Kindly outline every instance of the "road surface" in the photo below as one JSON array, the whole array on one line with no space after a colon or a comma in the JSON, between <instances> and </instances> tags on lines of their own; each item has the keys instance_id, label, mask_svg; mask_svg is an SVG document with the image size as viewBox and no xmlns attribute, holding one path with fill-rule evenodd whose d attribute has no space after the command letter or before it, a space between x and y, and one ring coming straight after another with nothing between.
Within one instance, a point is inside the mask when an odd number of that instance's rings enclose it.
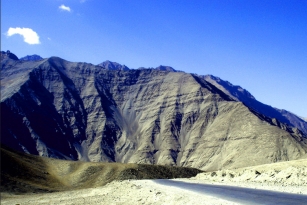
<instances>
[{"instance_id":1,"label":"road surface","mask_svg":"<svg viewBox=\"0 0 307 205\"><path fill-rule=\"evenodd\" d=\"M307 195L286 193L266 190L255 189L239 187L232 186L216 185L198 183L194 183L186 182L175 180L160 179L154 181L161 185L167 186L171 186L188 190L202 194L209 195L220 198L225 200L243 204L258 204L256 205L262 204L271 205L275 204L282 205L307 205Z\"/></svg>"}]
</instances>

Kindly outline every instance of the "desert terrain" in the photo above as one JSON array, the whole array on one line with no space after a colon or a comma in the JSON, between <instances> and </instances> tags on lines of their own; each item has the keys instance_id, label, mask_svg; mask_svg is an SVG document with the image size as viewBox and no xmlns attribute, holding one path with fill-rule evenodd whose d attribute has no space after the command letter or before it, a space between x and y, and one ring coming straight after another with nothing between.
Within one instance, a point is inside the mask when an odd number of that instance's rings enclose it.
<instances>
[{"instance_id":1,"label":"desert terrain","mask_svg":"<svg viewBox=\"0 0 307 205\"><path fill-rule=\"evenodd\" d=\"M219 79L211 77L210 79L194 74L169 70L165 67L146 69L117 70L87 63L71 62L55 56L37 61L21 61L8 58L1 61L1 111L4 118L1 123L1 142L10 148L35 155L77 161L153 164L197 168L203 170L210 170L230 169L307 158L307 135L303 131L307 123L293 115L287 118L277 110L259 103L249 92L239 87L224 83Z\"/></svg>"},{"instance_id":2,"label":"desert terrain","mask_svg":"<svg viewBox=\"0 0 307 205\"><path fill-rule=\"evenodd\" d=\"M298 194L307 198L307 160L305 159L228 170L224 170L209 172L201 172L196 169L181 168L150 165L146 165L111 163L76 162L52 159L24 154L22 153L16 153L11 150L1 148L2 163L1 178L1 204L120 204L243 204L238 202L208 194L201 194L190 190L172 186L167 186L160 183L158 179L178 178L172 180L189 183L221 185L243 187L262 190L272 190L282 192ZM43 168L41 162L46 163ZM44 179L43 175L47 175Z\"/></svg>"},{"instance_id":3,"label":"desert terrain","mask_svg":"<svg viewBox=\"0 0 307 205\"><path fill-rule=\"evenodd\" d=\"M296 204L304 204L307 200L307 167L307 123L292 113L266 105L260 102L246 90L212 75L205 76L178 71L168 66L132 69L111 61L96 65L88 63L72 62L56 57L34 60L20 60L10 52L1 52L1 204L206 204ZM263 190L279 191L275 193Z\"/></svg>"},{"instance_id":4,"label":"desert terrain","mask_svg":"<svg viewBox=\"0 0 307 205\"><path fill-rule=\"evenodd\" d=\"M2 193L2 204L240 204L233 201L226 200L220 197L200 194L192 191L174 187L165 186L155 182L155 180L120 180L118 181L113 181L104 186L99 187L66 191L50 193L36 193L16 195L11 193ZM297 193L303 195L307 198L307 190L306 175L307 173L306 160L297 160L299 161L285 162L259 166L234 170L226 170L208 173L201 173L192 178L176 179L178 181L182 181L192 183L225 185L271 190L282 192ZM260 176L256 172L261 172ZM302 200L302 204L306 203Z\"/></svg>"}]
</instances>

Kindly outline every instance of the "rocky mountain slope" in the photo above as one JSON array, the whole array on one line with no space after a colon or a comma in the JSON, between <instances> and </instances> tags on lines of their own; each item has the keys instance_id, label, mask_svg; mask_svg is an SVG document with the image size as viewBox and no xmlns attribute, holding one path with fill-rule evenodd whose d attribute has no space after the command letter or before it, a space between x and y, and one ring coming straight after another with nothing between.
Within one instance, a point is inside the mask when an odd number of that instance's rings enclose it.
<instances>
[{"instance_id":1,"label":"rocky mountain slope","mask_svg":"<svg viewBox=\"0 0 307 205\"><path fill-rule=\"evenodd\" d=\"M167 70L148 69L132 70L110 70L101 66L84 63L77 63L69 62L57 57L52 57L38 61L19 61L11 59L6 59L1 62L1 142L11 148L33 154L49 157L86 161L91 161L177 165L212 170L224 168L233 168L256 165L273 162L307 158L307 142L306 135L298 129L266 116L249 107L244 103L236 101L233 97L204 78L196 75L180 72L171 72Z\"/></svg>"},{"instance_id":2,"label":"rocky mountain slope","mask_svg":"<svg viewBox=\"0 0 307 205\"><path fill-rule=\"evenodd\" d=\"M257 112L261 113L271 118L274 118L283 123L285 123L291 126L299 128L302 131L306 134L307 134L307 124L304 120L290 112L286 110L275 108L257 101L254 96L251 95L248 91L244 89L239 86L235 86L230 83L219 78L211 75L205 75L207 76L202 76L205 80L211 83L221 90L226 93L234 99L242 102L249 107Z\"/></svg>"},{"instance_id":3,"label":"rocky mountain slope","mask_svg":"<svg viewBox=\"0 0 307 205\"><path fill-rule=\"evenodd\" d=\"M215 86L226 94L233 99L237 101L242 102L250 108L262 114L271 118L275 118L276 120L289 125L293 127L296 127L302 131L307 135L307 121L303 118L296 115L286 110L282 109L275 108L258 101L253 95L243 88L239 86L234 85L227 81L222 80L218 77L211 75L199 75L199 77L203 78ZM107 69L112 70L130 70L127 66L123 65L110 61L106 61L98 65ZM159 67L153 68L146 68L142 67L137 69L152 69L164 71L176 72L180 72L169 66L164 66L160 65Z\"/></svg>"}]
</instances>

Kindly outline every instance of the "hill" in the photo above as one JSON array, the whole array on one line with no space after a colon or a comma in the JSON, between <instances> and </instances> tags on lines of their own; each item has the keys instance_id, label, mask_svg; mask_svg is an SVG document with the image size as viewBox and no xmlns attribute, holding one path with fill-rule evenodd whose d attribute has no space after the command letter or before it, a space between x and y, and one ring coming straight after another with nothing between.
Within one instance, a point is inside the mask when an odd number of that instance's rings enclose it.
<instances>
[{"instance_id":1,"label":"hill","mask_svg":"<svg viewBox=\"0 0 307 205\"><path fill-rule=\"evenodd\" d=\"M65 160L60 160L19 153L5 147L1 147L1 192L12 193L30 193L62 191L102 186L115 180L117 181L131 179L166 179L177 178L192 177L201 172L202 171L192 168L185 168L155 165L121 164L123 163L104 163L80 162Z\"/></svg>"},{"instance_id":2,"label":"hill","mask_svg":"<svg viewBox=\"0 0 307 205\"><path fill-rule=\"evenodd\" d=\"M293 127L296 127L302 131L306 134L307 134L307 124L305 120L286 110L282 109L275 108L273 107L260 102L252 95L246 90L239 86L232 85L232 84L217 77L210 75L205 75L207 76L202 76L205 80L211 83L215 86L221 90L226 93L234 99L238 101L243 102L244 104L257 112L261 113L266 116L272 118L274 118L281 122L289 125Z\"/></svg>"}]
</instances>

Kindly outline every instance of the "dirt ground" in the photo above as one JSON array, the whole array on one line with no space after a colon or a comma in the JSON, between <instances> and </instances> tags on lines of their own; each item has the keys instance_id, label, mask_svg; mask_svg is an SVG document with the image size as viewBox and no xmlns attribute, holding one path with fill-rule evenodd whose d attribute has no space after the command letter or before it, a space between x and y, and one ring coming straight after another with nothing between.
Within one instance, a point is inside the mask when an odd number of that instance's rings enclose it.
<instances>
[{"instance_id":1,"label":"dirt ground","mask_svg":"<svg viewBox=\"0 0 307 205\"><path fill-rule=\"evenodd\" d=\"M115 163L111 165L106 163L91 163L87 164L79 162L63 161L27 155L22 155L6 150L1 150L1 163L8 167L2 166L1 175L1 204L34 204L76 204L165 204L236 204L236 203L218 198L208 195L203 195L190 191L168 186L164 186L148 179L165 178L179 178L174 180L179 180L187 182L228 185L246 187L258 189L265 189L292 193L307 194L307 160L305 159L230 170L223 170L212 172L204 172L194 169L159 166L128 164L121 164ZM179 177L192 177L190 178L181 178Z\"/></svg>"}]
</instances>

